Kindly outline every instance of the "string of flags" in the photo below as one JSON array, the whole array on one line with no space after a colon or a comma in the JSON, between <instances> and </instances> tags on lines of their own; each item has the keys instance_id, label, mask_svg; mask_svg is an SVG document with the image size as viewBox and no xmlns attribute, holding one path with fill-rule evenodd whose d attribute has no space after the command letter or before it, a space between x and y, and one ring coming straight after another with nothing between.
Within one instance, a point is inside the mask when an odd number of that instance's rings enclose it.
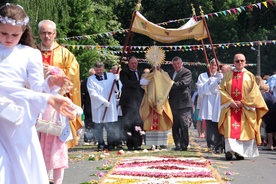
<instances>
[{"instance_id":1,"label":"string of flags","mask_svg":"<svg viewBox=\"0 0 276 184\"><path fill-rule=\"evenodd\" d=\"M206 62L193 61L191 62L183 62L183 65L186 66L207 66ZM145 59L137 58L139 59L137 59L139 63L147 63L149 62ZM246 62L245 67L253 67L257 65L253 63L252 63L247 63ZM173 63L170 61L165 61L161 64L166 65L170 65ZM228 64L232 67L234 67L234 64ZM125 58L124 58L125 60L127 59Z\"/></svg>"},{"instance_id":2,"label":"string of flags","mask_svg":"<svg viewBox=\"0 0 276 184\"><path fill-rule=\"evenodd\" d=\"M269 0L265 1L252 4L250 4L246 6L241 6L234 8L217 12L210 13L204 14L204 17L207 19L222 16L227 16L236 15L244 11L251 11L254 9L252 8L257 8L261 10L263 8L269 8L269 4L273 7L275 6L275 2L272 0ZM55 40L61 40L66 41L73 40L92 39L102 38L107 37L111 37L116 34L118 33L120 34L127 33L131 30L127 29L121 29L119 30L102 33L87 35L77 36L62 38L58 38ZM177 23L185 21L191 19L189 18L180 18L182 19L170 20L165 22L159 23L157 24L160 25L166 25L170 23ZM202 17L200 16L196 16L200 19Z\"/></svg>"},{"instance_id":3,"label":"string of flags","mask_svg":"<svg viewBox=\"0 0 276 184\"><path fill-rule=\"evenodd\" d=\"M264 46L270 44L276 45L276 40L264 40L262 41L253 41L247 42L227 43L223 43L213 44L214 49L220 49L218 48L224 49L228 49L231 47L251 47L261 45L259 46ZM75 45L63 44L63 46L68 48L70 49L74 49L81 50L79 49L97 50L102 51L100 50L105 50L106 55L107 54L106 50L111 54L121 54L123 51L124 46L110 46L90 45ZM166 52L171 52L176 51L180 52L191 51L203 50L203 49L202 45L169 45L167 46L158 46L161 48ZM145 53L146 51L150 46L131 46L129 49L127 46L126 50L131 50L131 52L136 53ZM205 44L204 47L211 50L211 48L212 48L210 44Z\"/></svg>"}]
</instances>

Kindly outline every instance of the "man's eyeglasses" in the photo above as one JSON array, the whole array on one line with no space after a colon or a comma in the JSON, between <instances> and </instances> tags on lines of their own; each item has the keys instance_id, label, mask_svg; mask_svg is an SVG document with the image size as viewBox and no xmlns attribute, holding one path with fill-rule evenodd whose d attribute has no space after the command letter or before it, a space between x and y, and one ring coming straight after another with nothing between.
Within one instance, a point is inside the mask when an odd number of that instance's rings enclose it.
<instances>
[{"instance_id":1,"label":"man's eyeglasses","mask_svg":"<svg viewBox=\"0 0 276 184\"><path fill-rule=\"evenodd\" d=\"M245 62L245 60L235 60L236 63L243 62Z\"/></svg>"},{"instance_id":2,"label":"man's eyeglasses","mask_svg":"<svg viewBox=\"0 0 276 184\"><path fill-rule=\"evenodd\" d=\"M51 36L55 33L53 32L40 32L41 35L47 35Z\"/></svg>"}]
</instances>

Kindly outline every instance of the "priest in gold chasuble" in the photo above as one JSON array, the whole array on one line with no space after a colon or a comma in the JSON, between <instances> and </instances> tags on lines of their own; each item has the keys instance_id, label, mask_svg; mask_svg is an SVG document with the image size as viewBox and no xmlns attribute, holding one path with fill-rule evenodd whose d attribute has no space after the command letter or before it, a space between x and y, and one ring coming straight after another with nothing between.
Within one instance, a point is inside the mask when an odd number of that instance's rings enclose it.
<instances>
[{"instance_id":1,"label":"priest in gold chasuble","mask_svg":"<svg viewBox=\"0 0 276 184\"><path fill-rule=\"evenodd\" d=\"M226 160L231 160L234 154L239 161L245 157L254 157L259 155L257 146L261 144L260 127L262 122L262 118L268 111L268 109L260 91L258 86L255 81L255 76L250 72L244 68L246 61L244 54L236 54L234 58L234 63L235 67L229 72L225 74L219 88L221 96L221 112L218 127L220 133L224 135L225 141Z\"/></svg>"},{"instance_id":2,"label":"priest in gold chasuble","mask_svg":"<svg viewBox=\"0 0 276 184\"><path fill-rule=\"evenodd\" d=\"M167 134L169 133L166 131L172 129L173 119L171 109L169 104L168 99L169 92L173 84L173 82L170 78L167 72L162 71L155 69L150 73L149 73L143 77L150 81L148 85L144 87L145 91L143 99L140 108L140 115L143 122L143 128L146 132L146 145L162 146L167 146L168 137Z\"/></svg>"},{"instance_id":3,"label":"priest in gold chasuble","mask_svg":"<svg viewBox=\"0 0 276 184\"><path fill-rule=\"evenodd\" d=\"M36 46L41 51L44 67L44 69L47 70L47 65L57 66L57 67L61 68L64 72L70 79L73 84L73 88L67 95L76 105L81 106L80 83L79 69L79 65L74 55L67 49L60 45L56 42L54 40L56 36L56 25L53 21L47 20L43 20L38 25L41 43ZM79 138L77 134L78 129L82 128L82 124L81 117L77 116L76 120L70 122L70 126L74 139L68 142L68 148L74 147L74 146L78 145L78 140Z\"/></svg>"},{"instance_id":4,"label":"priest in gold chasuble","mask_svg":"<svg viewBox=\"0 0 276 184\"><path fill-rule=\"evenodd\" d=\"M158 145L161 148L166 148L168 144L168 130L172 129L173 121L173 117L171 109L168 100L169 93L172 86L174 82L170 77L167 72L163 71L160 67L164 61L165 57L165 52L158 46L154 45L149 48L146 53L146 58L148 62L152 65L152 71L148 73L142 75L141 80L145 79L150 82L146 85L141 84L145 91L143 99L139 110L140 116L143 122L143 128L146 132L146 145L151 145L154 150Z\"/></svg>"}]
</instances>

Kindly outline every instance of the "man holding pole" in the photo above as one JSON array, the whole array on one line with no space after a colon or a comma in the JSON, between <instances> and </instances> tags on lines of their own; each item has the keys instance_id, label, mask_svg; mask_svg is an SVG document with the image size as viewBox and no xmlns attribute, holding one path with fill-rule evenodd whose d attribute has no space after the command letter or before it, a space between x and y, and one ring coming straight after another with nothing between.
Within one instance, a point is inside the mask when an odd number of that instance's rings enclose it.
<instances>
[{"instance_id":1,"label":"man holding pole","mask_svg":"<svg viewBox=\"0 0 276 184\"><path fill-rule=\"evenodd\" d=\"M94 128L95 136L98 142L98 149L102 151L105 147L103 136L103 128L105 128L107 132L107 139L108 149L110 150L114 148L114 144L117 142L120 135L118 129L116 125L118 120L118 114L116 106L116 92L119 92L118 86L120 89L121 84L119 80L119 75L110 73L104 72L104 64L101 62L96 62L94 65L95 75L89 76L87 83L87 88L90 96L91 102L91 108L93 113L92 120L94 123ZM118 82L118 85L113 85L114 81ZM110 95L110 100L109 98Z\"/></svg>"}]
</instances>

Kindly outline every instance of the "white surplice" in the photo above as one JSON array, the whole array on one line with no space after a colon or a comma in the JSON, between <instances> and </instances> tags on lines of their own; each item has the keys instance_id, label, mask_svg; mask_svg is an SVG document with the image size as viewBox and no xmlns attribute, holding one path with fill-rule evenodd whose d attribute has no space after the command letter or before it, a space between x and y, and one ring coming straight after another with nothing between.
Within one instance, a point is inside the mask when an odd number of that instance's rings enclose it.
<instances>
[{"instance_id":1,"label":"white surplice","mask_svg":"<svg viewBox=\"0 0 276 184\"><path fill-rule=\"evenodd\" d=\"M206 72L199 75L197 83L196 83L199 95L202 95L201 106L200 105L199 117L205 120L212 120L213 122L217 122L219 121L220 111L220 94L218 90L218 84L216 84L217 78L213 77L209 78L207 72Z\"/></svg>"},{"instance_id":2,"label":"white surplice","mask_svg":"<svg viewBox=\"0 0 276 184\"><path fill-rule=\"evenodd\" d=\"M100 80L100 81L96 79L96 75L93 75L88 78L87 85L87 89L88 89L91 101L91 108L93 116L92 116L94 124L95 123L110 122L114 122L118 120L118 115L116 99L116 92L120 90L121 86L121 82L119 80L119 89L117 89L117 85L115 83L110 100L110 105L107 109L105 116L104 116L104 112L106 107L103 104L108 101L108 97L109 97L114 80L114 74L110 73L106 73L107 75L107 79L105 80Z\"/></svg>"},{"instance_id":3,"label":"white surplice","mask_svg":"<svg viewBox=\"0 0 276 184\"><path fill-rule=\"evenodd\" d=\"M44 78L41 54L38 50L20 44L14 47L8 48L0 44L0 95L4 96L14 101L18 105L24 108L25 112L24 118L22 124L18 125L2 121L0 123L0 184L15 184L19 183L30 184L47 184L49 183L45 165L35 125L38 114L45 109L50 94L33 92L36 91L40 92L43 90L47 91L48 87ZM23 87L28 85L33 90L29 90Z\"/></svg>"}]
</instances>

